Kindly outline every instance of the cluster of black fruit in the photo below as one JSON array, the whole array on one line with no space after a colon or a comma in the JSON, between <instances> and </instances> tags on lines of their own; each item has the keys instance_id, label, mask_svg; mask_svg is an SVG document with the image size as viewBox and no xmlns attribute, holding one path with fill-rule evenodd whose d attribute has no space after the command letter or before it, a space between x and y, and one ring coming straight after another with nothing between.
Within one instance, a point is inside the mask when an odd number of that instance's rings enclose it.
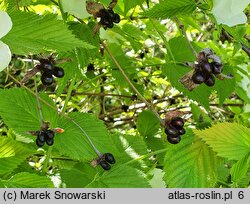
<instances>
[{"instance_id":1,"label":"cluster of black fruit","mask_svg":"<svg viewBox=\"0 0 250 204\"><path fill-rule=\"evenodd\" d=\"M110 153L106 153L102 155L103 156L98 159L100 161L98 161L101 167L105 170L109 170L111 168L110 164L114 164L115 163L115 159L113 155Z\"/></svg>"},{"instance_id":2,"label":"cluster of black fruit","mask_svg":"<svg viewBox=\"0 0 250 204\"><path fill-rule=\"evenodd\" d=\"M55 63L50 59L40 59L40 64L37 65L38 68L41 72L41 80L43 84L48 86L52 84L53 82L53 76L55 77L62 78L64 75L64 71L61 67L55 66Z\"/></svg>"},{"instance_id":3,"label":"cluster of black fruit","mask_svg":"<svg viewBox=\"0 0 250 204\"><path fill-rule=\"evenodd\" d=\"M214 75L216 76L220 74L221 74L223 67L222 68L222 63L219 57L213 54L214 53L210 50L208 51L211 53L205 52L203 52L199 53L198 62L199 63L195 65L195 70L193 75L192 76L192 80L195 84L199 84L204 83L208 86L213 86L215 83L215 79Z\"/></svg>"},{"instance_id":4,"label":"cluster of black fruit","mask_svg":"<svg viewBox=\"0 0 250 204\"><path fill-rule=\"evenodd\" d=\"M167 123L165 127L165 132L167 135L167 140L172 144L176 144L180 142L181 141L181 137L180 136L185 134L185 129L183 128L184 124L184 120L183 119L179 117L176 117L167 122Z\"/></svg>"},{"instance_id":5,"label":"cluster of black fruit","mask_svg":"<svg viewBox=\"0 0 250 204\"><path fill-rule=\"evenodd\" d=\"M114 23L119 23L120 21L120 16L111 9L106 9L104 8L100 10L99 13L101 17L100 22L100 24L102 24L104 29L111 28L114 26Z\"/></svg>"},{"instance_id":6,"label":"cluster of black fruit","mask_svg":"<svg viewBox=\"0 0 250 204\"><path fill-rule=\"evenodd\" d=\"M54 131L50 130L42 130L37 132L37 136L36 143L38 147L42 147L45 143L46 141L47 145L52 146L54 143Z\"/></svg>"}]
</instances>

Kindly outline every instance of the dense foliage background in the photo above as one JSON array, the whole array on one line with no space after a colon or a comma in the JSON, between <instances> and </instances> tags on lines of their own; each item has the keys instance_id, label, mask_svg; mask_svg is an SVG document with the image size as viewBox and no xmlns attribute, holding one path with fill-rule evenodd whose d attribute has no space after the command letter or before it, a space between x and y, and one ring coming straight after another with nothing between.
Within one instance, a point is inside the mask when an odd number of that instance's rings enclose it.
<instances>
[{"instance_id":1,"label":"dense foliage background","mask_svg":"<svg viewBox=\"0 0 250 204\"><path fill-rule=\"evenodd\" d=\"M0 187L249 187L250 177L249 165L250 151L250 80L249 75L250 67L249 58L250 54L249 1L203 0L119 0L113 10L120 15L121 21L112 28L98 30L96 34L92 32L99 21L86 11L86 0L0 0L0 8L9 14L13 23L11 31L1 40L11 48L12 60L8 68L0 73ZM196 55L204 48L211 48L223 61L223 75L232 74L232 79L215 80L215 86L209 87L203 84L190 91L180 83L179 79L193 68L186 65L195 61ZM47 87L42 85L39 73L29 79L27 83L20 83L28 70L33 68L38 59L47 57L52 53L65 72L65 77L56 79L52 85ZM163 119L169 112L179 110L185 121L186 133L178 144L170 144L166 139L166 135L157 114ZM54 145L38 148L34 142L36 138L28 132L40 129L41 119L36 98L36 83L44 122L49 122L52 129L58 127L65 129L63 133L55 135ZM112 153L117 161L107 172L98 165L93 168L93 161L98 157L83 131L87 134L100 153ZM111 0L97 1L107 7ZM243 22L247 16L249 22Z\"/></svg>"}]
</instances>

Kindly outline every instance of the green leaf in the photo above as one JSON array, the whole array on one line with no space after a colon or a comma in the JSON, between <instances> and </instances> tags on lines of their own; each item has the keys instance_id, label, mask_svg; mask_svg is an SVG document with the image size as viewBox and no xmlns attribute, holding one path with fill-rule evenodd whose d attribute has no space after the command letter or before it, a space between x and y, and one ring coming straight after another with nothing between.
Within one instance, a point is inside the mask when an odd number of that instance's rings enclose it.
<instances>
[{"instance_id":1,"label":"green leaf","mask_svg":"<svg viewBox=\"0 0 250 204\"><path fill-rule=\"evenodd\" d=\"M155 134L156 134L160 127L160 123L159 119L155 116L153 112L149 110L144 110L146 111L143 111L139 114L136 125L139 132L143 137L151 136Z\"/></svg>"},{"instance_id":2,"label":"green leaf","mask_svg":"<svg viewBox=\"0 0 250 204\"><path fill-rule=\"evenodd\" d=\"M102 175L92 182L85 187L92 188L102 187L109 188L145 188L150 187L148 182L142 174L142 173L137 170L134 168L127 166L123 165L121 166L112 168L108 171L105 171Z\"/></svg>"},{"instance_id":3,"label":"green leaf","mask_svg":"<svg viewBox=\"0 0 250 204\"><path fill-rule=\"evenodd\" d=\"M0 158L0 175L10 173L20 165L24 160L24 158L20 158L13 156L14 157L10 157Z\"/></svg>"},{"instance_id":4,"label":"green leaf","mask_svg":"<svg viewBox=\"0 0 250 204\"><path fill-rule=\"evenodd\" d=\"M164 0L162 1L149 10L143 13L144 16L152 17L157 18L170 18L177 15L188 15L192 13L196 8L196 5L194 1L192 0Z\"/></svg>"},{"instance_id":5,"label":"green leaf","mask_svg":"<svg viewBox=\"0 0 250 204\"><path fill-rule=\"evenodd\" d=\"M86 137L75 124L66 118L61 118L58 123L58 126L64 129L64 133L61 134L55 137L55 142L54 147L59 150L60 153L68 156L74 159L84 160L88 160L96 158L97 156ZM107 152L111 152L115 149L112 146L112 141L102 121L98 120L95 116L85 113L72 113L68 116L73 119L88 135L98 150L104 153Z\"/></svg>"},{"instance_id":6,"label":"green leaf","mask_svg":"<svg viewBox=\"0 0 250 204\"><path fill-rule=\"evenodd\" d=\"M25 144L18 142L10 138L0 137L0 158L16 156L26 156L34 151L31 147L29 147Z\"/></svg>"},{"instance_id":7,"label":"green leaf","mask_svg":"<svg viewBox=\"0 0 250 204\"><path fill-rule=\"evenodd\" d=\"M178 37L173 38L169 41L169 45L171 49L171 51L175 59L175 61L180 62L191 62L195 61L195 56L192 51L187 41L184 37L180 36Z\"/></svg>"},{"instance_id":8,"label":"green leaf","mask_svg":"<svg viewBox=\"0 0 250 204\"><path fill-rule=\"evenodd\" d=\"M187 132L182 138L181 142L176 145L169 144L169 151L166 153L164 170L165 172L165 181L168 187L181 188L189 187L190 188L201 188L214 187L217 177L217 167L218 161L214 152L203 142L198 138L194 137L190 132Z\"/></svg>"},{"instance_id":9,"label":"green leaf","mask_svg":"<svg viewBox=\"0 0 250 204\"><path fill-rule=\"evenodd\" d=\"M236 123L230 123L226 122L224 123L219 123L206 130L194 130L194 133L205 141L218 155L219 156L224 157L230 160L238 160L245 156L250 150L250 129L246 127Z\"/></svg>"},{"instance_id":10,"label":"green leaf","mask_svg":"<svg viewBox=\"0 0 250 204\"><path fill-rule=\"evenodd\" d=\"M193 119L196 123L196 128L199 129L203 129L207 127L211 126L211 124L212 120L210 118L205 112L201 110L199 106L198 107L195 103L191 103L190 108L191 106L192 115Z\"/></svg>"},{"instance_id":11,"label":"green leaf","mask_svg":"<svg viewBox=\"0 0 250 204\"><path fill-rule=\"evenodd\" d=\"M5 184L6 187L11 188L50 188L54 187L53 183L51 181L48 177L42 176L36 175L38 174L33 174L25 172L23 172L15 175L8 180L5 181L1 181Z\"/></svg>"},{"instance_id":12,"label":"green leaf","mask_svg":"<svg viewBox=\"0 0 250 204\"><path fill-rule=\"evenodd\" d=\"M81 19L84 18L91 16L86 10L86 0L70 0L72 1L65 0L61 0L61 2L63 9L64 12L67 12L74 15L75 16Z\"/></svg>"},{"instance_id":13,"label":"green leaf","mask_svg":"<svg viewBox=\"0 0 250 204\"><path fill-rule=\"evenodd\" d=\"M85 42L83 42L78 39L69 31L67 27L62 21L56 20L56 16L51 14L42 16L29 12L30 13L25 12L15 11L10 14L13 24L11 31L2 39L6 44L8 44L12 52L16 54L30 54L28 53L39 54L45 50L50 51L60 51L64 52L75 48L77 47L92 48L94 47Z\"/></svg>"},{"instance_id":14,"label":"green leaf","mask_svg":"<svg viewBox=\"0 0 250 204\"><path fill-rule=\"evenodd\" d=\"M27 131L34 131L40 129L40 123L39 114L38 110L37 103L35 96L25 90L21 88L11 88L13 89L8 89L0 91L0 114L6 124L11 128L18 133L22 135L27 135ZM48 96L44 94L39 94L43 101L40 102L44 120L50 122L50 127L55 128L58 116L57 111L51 108L51 106L54 107L53 102ZM43 103L44 100L50 106Z\"/></svg>"},{"instance_id":15,"label":"green leaf","mask_svg":"<svg viewBox=\"0 0 250 204\"><path fill-rule=\"evenodd\" d=\"M134 6L140 5L145 1L143 0L132 0L134 1L128 0L123 0L124 4L124 11L126 15L127 13L130 9L136 7Z\"/></svg>"},{"instance_id":16,"label":"green leaf","mask_svg":"<svg viewBox=\"0 0 250 204\"><path fill-rule=\"evenodd\" d=\"M83 188L92 181L91 180L89 177L89 174L86 172L81 171L77 169L72 169L66 170L64 169L60 171L60 173L62 180L66 185L67 188Z\"/></svg>"},{"instance_id":17,"label":"green leaf","mask_svg":"<svg viewBox=\"0 0 250 204\"><path fill-rule=\"evenodd\" d=\"M233 165L230 171L231 177L232 175L231 180L236 183L240 180L245 176L247 172L249 167L250 157L250 152L248 153L236 163Z\"/></svg>"}]
</instances>

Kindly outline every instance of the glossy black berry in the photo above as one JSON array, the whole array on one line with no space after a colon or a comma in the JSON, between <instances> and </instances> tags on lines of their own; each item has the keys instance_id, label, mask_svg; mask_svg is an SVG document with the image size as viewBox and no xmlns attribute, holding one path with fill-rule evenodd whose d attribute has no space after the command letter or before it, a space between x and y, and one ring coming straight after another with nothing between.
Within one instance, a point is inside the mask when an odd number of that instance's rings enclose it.
<instances>
[{"instance_id":1,"label":"glossy black berry","mask_svg":"<svg viewBox=\"0 0 250 204\"><path fill-rule=\"evenodd\" d=\"M54 139L46 138L46 142L48 146L52 146L54 143Z\"/></svg>"},{"instance_id":2,"label":"glossy black berry","mask_svg":"<svg viewBox=\"0 0 250 204\"><path fill-rule=\"evenodd\" d=\"M105 161L111 164L114 164L115 163L115 159L113 155L110 153L106 153L102 156L104 156Z\"/></svg>"},{"instance_id":3,"label":"glossy black berry","mask_svg":"<svg viewBox=\"0 0 250 204\"><path fill-rule=\"evenodd\" d=\"M50 60L46 59L41 59L40 62L40 68L43 72L44 71L48 73L51 73L53 71L54 67L54 65Z\"/></svg>"},{"instance_id":4,"label":"glossy black berry","mask_svg":"<svg viewBox=\"0 0 250 204\"><path fill-rule=\"evenodd\" d=\"M111 166L105 161L100 161L100 163L101 167L105 170L110 170Z\"/></svg>"},{"instance_id":5,"label":"glossy black berry","mask_svg":"<svg viewBox=\"0 0 250 204\"><path fill-rule=\"evenodd\" d=\"M49 73L44 72L41 76L41 80L44 85L48 85L47 86L52 84L53 82L53 76Z\"/></svg>"},{"instance_id":6,"label":"glossy black berry","mask_svg":"<svg viewBox=\"0 0 250 204\"><path fill-rule=\"evenodd\" d=\"M52 139L54 138L54 132L51 130L47 130L46 133L47 138Z\"/></svg>"},{"instance_id":7,"label":"glossy black berry","mask_svg":"<svg viewBox=\"0 0 250 204\"><path fill-rule=\"evenodd\" d=\"M183 127L179 127L178 129L178 133L181 135L184 135L186 131L185 130Z\"/></svg>"},{"instance_id":8,"label":"glossy black berry","mask_svg":"<svg viewBox=\"0 0 250 204\"><path fill-rule=\"evenodd\" d=\"M42 130L37 137L40 141L44 143L45 141L46 135Z\"/></svg>"},{"instance_id":9,"label":"glossy black berry","mask_svg":"<svg viewBox=\"0 0 250 204\"><path fill-rule=\"evenodd\" d=\"M109 18L113 20L115 15L114 11L112 9L108 9L107 11L109 16Z\"/></svg>"},{"instance_id":10,"label":"glossy black berry","mask_svg":"<svg viewBox=\"0 0 250 204\"><path fill-rule=\"evenodd\" d=\"M114 14L113 21L115 23L119 23L120 21L120 16L118 14Z\"/></svg>"},{"instance_id":11,"label":"glossy black berry","mask_svg":"<svg viewBox=\"0 0 250 204\"><path fill-rule=\"evenodd\" d=\"M170 123L171 125L172 126L177 128L178 127L183 127L184 125L184 120L182 118L178 117L174 118L173 118Z\"/></svg>"},{"instance_id":12,"label":"glossy black berry","mask_svg":"<svg viewBox=\"0 0 250 204\"><path fill-rule=\"evenodd\" d=\"M181 137L180 136L174 137L173 137L170 135L168 135L167 138L168 142L172 144L177 144L181 141Z\"/></svg>"},{"instance_id":13,"label":"glossy black berry","mask_svg":"<svg viewBox=\"0 0 250 204\"><path fill-rule=\"evenodd\" d=\"M178 129L177 129L174 127L166 127L165 129L165 133L168 135L173 135L174 136L178 135Z\"/></svg>"},{"instance_id":14,"label":"glossy black berry","mask_svg":"<svg viewBox=\"0 0 250 204\"><path fill-rule=\"evenodd\" d=\"M37 138L36 140L36 144L38 147L42 147L44 145L45 141L42 141Z\"/></svg>"},{"instance_id":15,"label":"glossy black berry","mask_svg":"<svg viewBox=\"0 0 250 204\"><path fill-rule=\"evenodd\" d=\"M94 71L94 66L91 62L87 67L87 71Z\"/></svg>"},{"instance_id":16,"label":"glossy black berry","mask_svg":"<svg viewBox=\"0 0 250 204\"><path fill-rule=\"evenodd\" d=\"M127 111L129 108L130 107L126 105L122 105L122 107L121 107L124 112L128 112Z\"/></svg>"},{"instance_id":17,"label":"glossy black berry","mask_svg":"<svg viewBox=\"0 0 250 204\"><path fill-rule=\"evenodd\" d=\"M200 84L204 82L205 81L205 77L204 73L200 71L196 71L193 75L192 77L192 81L196 84Z\"/></svg>"},{"instance_id":18,"label":"glossy black berry","mask_svg":"<svg viewBox=\"0 0 250 204\"><path fill-rule=\"evenodd\" d=\"M61 78L64 76L64 70L60 67L55 66L53 71L53 75L56 77Z\"/></svg>"},{"instance_id":19,"label":"glossy black berry","mask_svg":"<svg viewBox=\"0 0 250 204\"><path fill-rule=\"evenodd\" d=\"M215 84L215 80L213 76L211 74L209 77L205 82L206 85L209 86L213 86Z\"/></svg>"},{"instance_id":20,"label":"glossy black berry","mask_svg":"<svg viewBox=\"0 0 250 204\"><path fill-rule=\"evenodd\" d=\"M207 73L211 73L212 72L212 68L210 64L207 62L205 63L201 66L202 70L203 71Z\"/></svg>"},{"instance_id":21,"label":"glossy black berry","mask_svg":"<svg viewBox=\"0 0 250 204\"><path fill-rule=\"evenodd\" d=\"M220 74L222 72L223 68L222 64L214 62L212 64L212 73L216 75Z\"/></svg>"}]
</instances>

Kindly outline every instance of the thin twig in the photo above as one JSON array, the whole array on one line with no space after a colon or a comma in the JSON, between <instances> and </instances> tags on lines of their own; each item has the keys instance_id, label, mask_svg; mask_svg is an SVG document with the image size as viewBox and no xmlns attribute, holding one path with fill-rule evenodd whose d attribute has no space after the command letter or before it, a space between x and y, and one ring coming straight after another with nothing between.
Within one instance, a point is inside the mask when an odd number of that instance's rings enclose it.
<instances>
[{"instance_id":1,"label":"thin twig","mask_svg":"<svg viewBox=\"0 0 250 204\"><path fill-rule=\"evenodd\" d=\"M177 17L174 18L174 19L176 23L180 29L182 33L182 34L185 38L190 48L194 55L195 56L197 56L197 53L189 40L187 36L187 34L183 24L181 23Z\"/></svg>"},{"instance_id":2,"label":"thin twig","mask_svg":"<svg viewBox=\"0 0 250 204\"><path fill-rule=\"evenodd\" d=\"M106 45L102 40L101 44L102 44L104 48L107 52L112 60L116 65L124 77L127 82L128 82L131 87L141 99L147 106L155 115L159 120L162 125L164 126L164 122L163 121L159 115L154 109L152 105L152 104L149 103L141 94L132 83L126 74L123 69L115 58Z\"/></svg>"}]
</instances>

